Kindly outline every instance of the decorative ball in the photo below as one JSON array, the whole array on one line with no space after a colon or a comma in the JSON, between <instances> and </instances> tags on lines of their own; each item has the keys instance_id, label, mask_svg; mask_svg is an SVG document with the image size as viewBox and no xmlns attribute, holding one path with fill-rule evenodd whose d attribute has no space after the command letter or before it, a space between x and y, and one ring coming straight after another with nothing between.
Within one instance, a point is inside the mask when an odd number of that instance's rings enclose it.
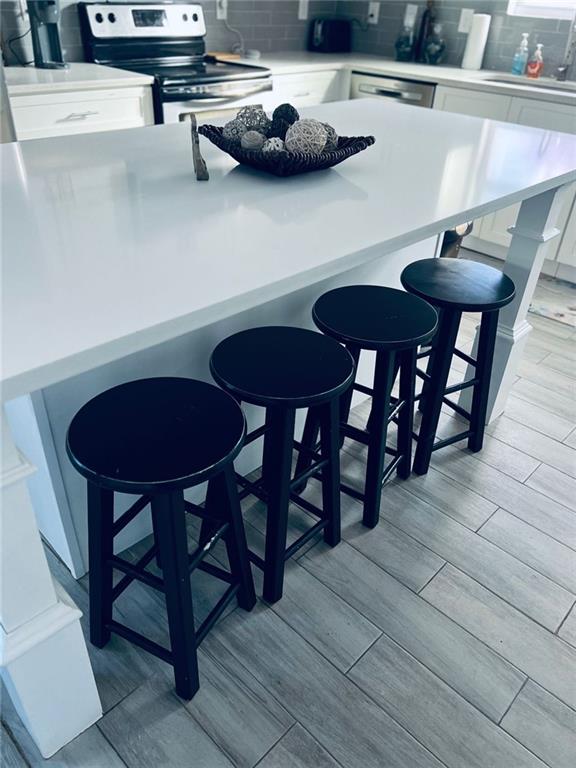
<instances>
[{"instance_id":1,"label":"decorative ball","mask_svg":"<svg viewBox=\"0 0 576 768\"><path fill-rule=\"evenodd\" d=\"M300 116L297 110L290 103L285 103L280 105L274 110L273 115L273 120L277 119L281 119L286 121L291 125L300 119Z\"/></svg>"},{"instance_id":2,"label":"decorative ball","mask_svg":"<svg viewBox=\"0 0 576 768\"><path fill-rule=\"evenodd\" d=\"M241 148L248 150L261 150L266 141L266 136L259 132L254 130L248 130L243 135L241 139Z\"/></svg>"},{"instance_id":3,"label":"decorative ball","mask_svg":"<svg viewBox=\"0 0 576 768\"><path fill-rule=\"evenodd\" d=\"M269 137L276 137L284 140L287 132L290 127L290 123L282 118L274 118L271 124L270 129L268 133Z\"/></svg>"},{"instance_id":4,"label":"decorative ball","mask_svg":"<svg viewBox=\"0 0 576 768\"><path fill-rule=\"evenodd\" d=\"M330 125L326 123L323 123L324 128L326 129L327 135L326 145L325 146L324 151L329 151L337 149L338 145L338 136L334 128Z\"/></svg>"},{"instance_id":5,"label":"decorative ball","mask_svg":"<svg viewBox=\"0 0 576 768\"><path fill-rule=\"evenodd\" d=\"M262 152L266 153L270 152L274 152L283 151L285 148L284 141L277 137L272 137L267 140L262 147Z\"/></svg>"},{"instance_id":6,"label":"decorative ball","mask_svg":"<svg viewBox=\"0 0 576 768\"><path fill-rule=\"evenodd\" d=\"M248 130L257 131L267 135L271 125L271 122L261 106L250 105L240 109L237 115L237 119L241 120L246 126Z\"/></svg>"},{"instance_id":7,"label":"decorative ball","mask_svg":"<svg viewBox=\"0 0 576 768\"><path fill-rule=\"evenodd\" d=\"M312 119L304 119L298 121L291 126L286 133L285 144L287 150L294 153L295 152L318 154L323 151L327 140L327 132L323 124L316 120Z\"/></svg>"},{"instance_id":8,"label":"decorative ball","mask_svg":"<svg viewBox=\"0 0 576 768\"><path fill-rule=\"evenodd\" d=\"M226 124L223 128L222 135L227 139L234 142L239 143L246 132L248 130L245 124L237 118L235 118Z\"/></svg>"}]
</instances>

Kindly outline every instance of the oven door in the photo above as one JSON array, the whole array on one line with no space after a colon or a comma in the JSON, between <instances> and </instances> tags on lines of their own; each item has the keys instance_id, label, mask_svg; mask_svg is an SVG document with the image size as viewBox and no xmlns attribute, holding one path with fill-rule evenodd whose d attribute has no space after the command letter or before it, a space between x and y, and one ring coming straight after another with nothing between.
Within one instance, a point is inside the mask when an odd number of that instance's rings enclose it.
<instances>
[{"instance_id":1,"label":"oven door","mask_svg":"<svg viewBox=\"0 0 576 768\"><path fill-rule=\"evenodd\" d=\"M199 124L222 120L226 121L235 116L239 108L248 104L261 103L266 100L261 97L272 91L272 80L271 78L239 82L234 89L227 88L224 93L219 93L217 86L204 93L185 93L186 89L175 87L164 87L161 92L162 119L164 123L173 123L178 122L180 113L189 112L195 112Z\"/></svg>"}]
</instances>

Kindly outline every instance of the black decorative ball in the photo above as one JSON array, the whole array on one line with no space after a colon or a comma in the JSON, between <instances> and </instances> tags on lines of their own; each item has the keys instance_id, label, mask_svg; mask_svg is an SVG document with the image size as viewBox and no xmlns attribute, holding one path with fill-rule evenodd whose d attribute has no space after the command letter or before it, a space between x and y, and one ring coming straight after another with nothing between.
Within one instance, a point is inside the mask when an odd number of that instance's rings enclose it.
<instances>
[{"instance_id":1,"label":"black decorative ball","mask_svg":"<svg viewBox=\"0 0 576 768\"><path fill-rule=\"evenodd\" d=\"M273 113L273 120L278 119L286 120L290 125L299 120L300 116L297 110L291 104L287 103L283 103L276 108Z\"/></svg>"},{"instance_id":2,"label":"black decorative ball","mask_svg":"<svg viewBox=\"0 0 576 768\"><path fill-rule=\"evenodd\" d=\"M270 128L267 135L271 138L276 137L284 140L287 132L291 125L292 124L284 119L280 118L274 117Z\"/></svg>"}]
</instances>

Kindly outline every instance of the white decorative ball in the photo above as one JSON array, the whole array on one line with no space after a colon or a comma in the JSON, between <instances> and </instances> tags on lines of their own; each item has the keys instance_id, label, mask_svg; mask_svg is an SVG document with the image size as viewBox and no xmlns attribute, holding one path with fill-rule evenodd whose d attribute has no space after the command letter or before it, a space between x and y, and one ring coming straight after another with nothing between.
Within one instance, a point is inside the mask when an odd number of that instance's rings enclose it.
<instances>
[{"instance_id":1,"label":"white decorative ball","mask_svg":"<svg viewBox=\"0 0 576 768\"><path fill-rule=\"evenodd\" d=\"M257 131L261 133L267 134L271 126L271 122L261 106L254 105L250 105L240 109L237 115L237 119L241 120L246 125L249 130Z\"/></svg>"},{"instance_id":2,"label":"white decorative ball","mask_svg":"<svg viewBox=\"0 0 576 768\"><path fill-rule=\"evenodd\" d=\"M261 150L267 138L260 132L253 130L249 130L241 137L241 145L243 149L250 150Z\"/></svg>"},{"instance_id":3,"label":"white decorative ball","mask_svg":"<svg viewBox=\"0 0 576 768\"><path fill-rule=\"evenodd\" d=\"M323 151L327 140L327 133L326 129L322 123L313 119L304 119L296 122L289 128L286 134L285 143L286 149L293 153L298 152L305 153L318 154Z\"/></svg>"},{"instance_id":4,"label":"white decorative ball","mask_svg":"<svg viewBox=\"0 0 576 768\"><path fill-rule=\"evenodd\" d=\"M240 143L242 137L248 130L245 124L237 118L235 118L226 124L223 128L222 135L228 140Z\"/></svg>"},{"instance_id":5,"label":"white decorative ball","mask_svg":"<svg viewBox=\"0 0 576 768\"><path fill-rule=\"evenodd\" d=\"M273 152L284 151L285 147L284 142L281 138L274 137L267 140L262 147L262 152L266 153Z\"/></svg>"},{"instance_id":6,"label":"white decorative ball","mask_svg":"<svg viewBox=\"0 0 576 768\"><path fill-rule=\"evenodd\" d=\"M326 123L323 123L327 133L327 139L325 147L325 151L335 150L338 146L338 136L335 129L330 125Z\"/></svg>"}]
</instances>

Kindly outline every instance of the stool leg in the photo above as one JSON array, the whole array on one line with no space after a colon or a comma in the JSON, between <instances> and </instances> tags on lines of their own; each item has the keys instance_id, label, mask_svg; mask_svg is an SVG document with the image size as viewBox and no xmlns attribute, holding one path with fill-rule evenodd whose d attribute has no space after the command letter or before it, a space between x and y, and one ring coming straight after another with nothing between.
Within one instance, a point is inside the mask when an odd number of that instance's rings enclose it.
<instances>
[{"instance_id":1,"label":"stool leg","mask_svg":"<svg viewBox=\"0 0 576 768\"><path fill-rule=\"evenodd\" d=\"M426 368L426 374L430 376L433 371L435 350L438 343L439 335L437 331L429 343L430 349L430 354L427 359ZM425 401L429 384L424 380L421 392L421 396L418 402L418 411L423 413L425 409ZM437 311L439 316L439 327L443 310L437 307Z\"/></svg>"},{"instance_id":2,"label":"stool leg","mask_svg":"<svg viewBox=\"0 0 576 768\"><path fill-rule=\"evenodd\" d=\"M239 586L237 598L239 606L248 611L254 607L256 600L254 584L248 554L245 532L234 472L233 464L228 464L223 471L209 482L206 504L207 510L214 510L214 514L225 520L229 523L229 529L225 536L226 545L231 574Z\"/></svg>"},{"instance_id":3,"label":"stool leg","mask_svg":"<svg viewBox=\"0 0 576 768\"><path fill-rule=\"evenodd\" d=\"M320 426L319 409L311 407L308 410L302 437L302 445L313 450L318 441ZM300 451L297 459L294 476L296 477L307 470L312 464L312 458L305 451ZM307 485L307 479L298 484L294 489L296 493L302 493L305 489Z\"/></svg>"},{"instance_id":4,"label":"stool leg","mask_svg":"<svg viewBox=\"0 0 576 768\"><path fill-rule=\"evenodd\" d=\"M113 492L88 481L89 584L90 610L90 641L96 646L102 649L108 642L111 634L109 627L112 617L113 570L109 560L113 554Z\"/></svg>"},{"instance_id":5,"label":"stool leg","mask_svg":"<svg viewBox=\"0 0 576 768\"><path fill-rule=\"evenodd\" d=\"M499 311L484 312L481 321L477 354L476 376L479 380L475 387L472 400L470 426L472 433L468 441L468 446L471 451L476 452L482 450L484 434L489 391L498 322Z\"/></svg>"},{"instance_id":6,"label":"stool leg","mask_svg":"<svg viewBox=\"0 0 576 768\"><path fill-rule=\"evenodd\" d=\"M399 399L405 402L398 415L397 442L397 451L402 458L397 468L397 476L406 480L411 474L412 440L414 413L414 397L416 362L417 349L409 349L401 353Z\"/></svg>"},{"instance_id":7,"label":"stool leg","mask_svg":"<svg viewBox=\"0 0 576 768\"><path fill-rule=\"evenodd\" d=\"M151 512L152 522L153 534L156 550L156 554L155 558L157 567L162 570L161 557L158 542L158 530L157 511L151 504Z\"/></svg>"},{"instance_id":8,"label":"stool leg","mask_svg":"<svg viewBox=\"0 0 576 768\"><path fill-rule=\"evenodd\" d=\"M334 546L341 541L340 480L339 451L340 440L339 417L339 399L335 399L321 408L321 454L323 459L328 459L328 465L322 469L322 501L323 511L328 523L324 530L324 539L330 546Z\"/></svg>"},{"instance_id":9,"label":"stool leg","mask_svg":"<svg viewBox=\"0 0 576 768\"><path fill-rule=\"evenodd\" d=\"M401 362L401 357L397 354L395 358L394 363L392 378L392 388L394 387L394 383L397 377ZM366 431L369 432L374 428L373 414L371 409L366 425Z\"/></svg>"},{"instance_id":10,"label":"stool leg","mask_svg":"<svg viewBox=\"0 0 576 768\"><path fill-rule=\"evenodd\" d=\"M458 332L462 312L449 310L444 310L441 314L440 323L437 336L437 344L433 353L432 364L430 368L431 379L428 383L426 398L415 455L413 469L416 474L421 475L426 474L429 467L443 400Z\"/></svg>"},{"instance_id":11,"label":"stool leg","mask_svg":"<svg viewBox=\"0 0 576 768\"><path fill-rule=\"evenodd\" d=\"M268 492L268 496L263 597L269 603L275 602L282 597L284 573L292 457L295 419L295 410L269 407L266 414L267 430L264 440L264 453L263 474Z\"/></svg>"},{"instance_id":12,"label":"stool leg","mask_svg":"<svg viewBox=\"0 0 576 768\"><path fill-rule=\"evenodd\" d=\"M341 396L339 405L340 421L343 425L348 423L354 391L353 386L350 386L348 390ZM355 378L361 352L361 348L347 343L346 348L349 352L354 360ZM342 448L344 443L344 436L342 435L339 442L339 447Z\"/></svg>"},{"instance_id":13,"label":"stool leg","mask_svg":"<svg viewBox=\"0 0 576 768\"><path fill-rule=\"evenodd\" d=\"M395 367L395 353L377 352L374 379L374 390L371 413L371 430L369 438L364 498L363 524L372 529L378 524L382 489L382 478L384 465L387 434L387 422L390 411L390 398L393 385L393 378Z\"/></svg>"},{"instance_id":14,"label":"stool leg","mask_svg":"<svg viewBox=\"0 0 576 768\"><path fill-rule=\"evenodd\" d=\"M174 670L176 692L182 698L188 700L192 698L199 688L199 683L192 597L190 583L184 501L182 490L152 497L152 506L155 512L158 526L158 543L163 566L164 586Z\"/></svg>"}]
</instances>

